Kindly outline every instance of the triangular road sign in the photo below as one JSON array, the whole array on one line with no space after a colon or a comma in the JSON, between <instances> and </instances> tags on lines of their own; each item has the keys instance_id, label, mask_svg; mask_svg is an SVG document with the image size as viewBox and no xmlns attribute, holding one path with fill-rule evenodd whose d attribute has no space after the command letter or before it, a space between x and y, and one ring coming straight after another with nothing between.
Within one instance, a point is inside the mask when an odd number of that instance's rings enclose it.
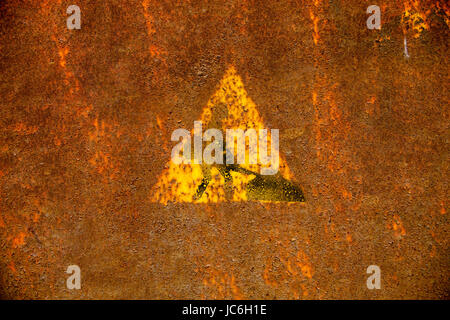
<instances>
[{"instance_id":1,"label":"triangular road sign","mask_svg":"<svg viewBox=\"0 0 450 320\"><path fill-rule=\"evenodd\" d=\"M281 153L279 160L279 172L273 176L263 176L256 174L250 174L259 172L261 165L257 164L242 164L243 171L252 172L248 175L241 172L231 171L231 179L228 185L225 181L224 175L219 172L218 168L211 166L209 183L200 196L195 197L204 179L204 173L200 164L175 164L170 160L168 165L161 174L152 190L151 201L165 204L169 202L212 203L227 201L244 201L251 200L274 201L289 201L300 202L304 201L302 192L290 182L292 176ZM245 90L242 79L237 73L234 67L230 66L224 75L216 92L212 95L202 113L200 119L205 127L220 129L224 131L228 129L267 129L254 103Z\"/></svg>"}]
</instances>

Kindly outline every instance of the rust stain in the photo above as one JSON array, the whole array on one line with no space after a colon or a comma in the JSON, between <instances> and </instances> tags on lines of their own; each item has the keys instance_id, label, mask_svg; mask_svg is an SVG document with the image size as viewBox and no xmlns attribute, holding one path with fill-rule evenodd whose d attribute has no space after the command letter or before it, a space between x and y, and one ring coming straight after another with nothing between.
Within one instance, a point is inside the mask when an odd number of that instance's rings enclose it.
<instances>
[{"instance_id":1,"label":"rust stain","mask_svg":"<svg viewBox=\"0 0 450 320\"><path fill-rule=\"evenodd\" d=\"M26 233L22 232L21 231L18 235L11 239L12 245L13 248L17 248L23 246L25 243L25 239L27 235Z\"/></svg>"},{"instance_id":2,"label":"rust stain","mask_svg":"<svg viewBox=\"0 0 450 320\"><path fill-rule=\"evenodd\" d=\"M39 127L38 126L34 126L28 125L24 123L17 123L10 129L14 132L20 135L28 135L35 134L39 129Z\"/></svg>"},{"instance_id":3,"label":"rust stain","mask_svg":"<svg viewBox=\"0 0 450 320\"><path fill-rule=\"evenodd\" d=\"M402 221L400 217L398 215L394 214L392 218L392 222L387 226L388 228L389 229L394 231L394 235L396 239L400 239L406 236L406 231L402 223Z\"/></svg>"},{"instance_id":4,"label":"rust stain","mask_svg":"<svg viewBox=\"0 0 450 320\"><path fill-rule=\"evenodd\" d=\"M206 273L206 274L202 282L204 286L213 289L213 296L204 297L202 298L217 299L226 299L231 298L235 300L241 300L245 299L245 298L238 286L236 284L236 280L233 274L222 272L212 267L208 267Z\"/></svg>"}]
</instances>

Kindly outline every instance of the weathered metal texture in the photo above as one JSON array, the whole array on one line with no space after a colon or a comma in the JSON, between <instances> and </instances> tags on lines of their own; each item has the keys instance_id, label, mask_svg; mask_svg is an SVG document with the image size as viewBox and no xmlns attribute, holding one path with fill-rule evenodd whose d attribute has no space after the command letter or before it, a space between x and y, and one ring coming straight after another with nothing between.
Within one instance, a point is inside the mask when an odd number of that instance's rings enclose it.
<instances>
[{"instance_id":1,"label":"weathered metal texture","mask_svg":"<svg viewBox=\"0 0 450 320\"><path fill-rule=\"evenodd\" d=\"M449 298L448 204L449 149L448 8L445 1L268 1L77 1L82 17L82 30L66 30L66 9L73 1L46 1L5 1L1 2L0 215L0 289L2 298L79 298L234 299L362 299ZM234 66L268 128L280 128L280 147L295 181L305 193L306 203L228 202L215 204L171 203L164 205L150 201L153 187L170 159L170 133L177 128L191 128L230 65ZM382 8L382 30L366 29L366 7L376 3ZM66 267L75 264L82 268L82 289L66 289ZM366 289L367 266L379 265L382 273L381 290ZM404 56L404 39L407 39L409 58Z\"/></svg>"}]
</instances>

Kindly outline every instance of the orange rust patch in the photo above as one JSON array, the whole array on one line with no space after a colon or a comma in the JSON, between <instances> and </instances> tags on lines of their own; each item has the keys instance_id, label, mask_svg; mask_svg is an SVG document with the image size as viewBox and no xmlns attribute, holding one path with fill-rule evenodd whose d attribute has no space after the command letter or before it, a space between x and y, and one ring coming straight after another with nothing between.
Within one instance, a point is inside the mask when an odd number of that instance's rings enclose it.
<instances>
[{"instance_id":1,"label":"orange rust patch","mask_svg":"<svg viewBox=\"0 0 450 320\"><path fill-rule=\"evenodd\" d=\"M406 235L406 231L404 227L403 226L401 219L399 216L394 214L392 220L393 221L389 224L388 224L387 228L392 230L394 231L394 235L396 239L400 239Z\"/></svg>"},{"instance_id":2,"label":"orange rust patch","mask_svg":"<svg viewBox=\"0 0 450 320\"><path fill-rule=\"evenodd\" d=\"M20 135L28 135L35 134L39 129L39 127L37 126L31 126L21 122L19 122L12 126L11 130L16 133Z\"/></svg>"},{"instance_id":3,"label":"orange rust patch","mask_svg":"<svg viewBox=\"0 0 450 320\"><path fill-rule=\"evenodd\" d=\"M204 286L208 287L213 290L213 294L212 299L225 299L230 298L237 300L241 300L246 299L236 284L236 280L233 274L230 275L229 273L223 272L212 267L210 267L205 270L206 274L202 282Z\"/></svg>"},{"instance_id":4,"label":"orange rust patch","mask_svg":"<svg viewBox=\"0 0 450 320\"><path fill-rule=\"evenodd\" d=\"M12 239L12 246L13 248L17 248L23 246L25 243L25 239L27 235L26 233L22 232L20 232L17 236Z\"/></svg>"}]
</instances>

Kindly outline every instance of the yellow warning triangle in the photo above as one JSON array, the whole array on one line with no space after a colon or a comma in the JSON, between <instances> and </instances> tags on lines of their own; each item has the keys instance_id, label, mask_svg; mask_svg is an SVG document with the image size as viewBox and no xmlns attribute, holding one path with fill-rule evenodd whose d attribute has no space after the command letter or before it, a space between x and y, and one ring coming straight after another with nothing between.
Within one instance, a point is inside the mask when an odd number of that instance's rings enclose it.
<instances>
[{"instance_id":1,"label":"yellow warning triangle","mask_svg":"<svg viewBox=\"0 0 450 320\"><path fill-rule=\"evenodd\" d=\"M231 198L230 197L230 187L226 196L225 180L217 168L211 166L211 179L205 191L199 199L194 199L198 188L204 177L201 165L197 164L176 164L170 161L159 177L157 182L152 190L151 201L165 204L169 202L210 203L229 201L249 201L247 186L250 181L255 178L255 175L247 175L237 172L231 172L232 179ZM205 127L222 129L224 133L226 129L256 129L269 129L264 126L264 122L257 109L255 104L245 90L242 79L237 73L234 67L230 66L224 75L216 92L212 95L204 109L199 120L202 121L204 131ZM279 157L279 172L277 175L289 181L292 176L283 156ZM244 164L243 167L254 172L259 172L261 166L257 164ZM216 106L225 106L225 112L221 108Z\"/></svg>"}]
</instances>

